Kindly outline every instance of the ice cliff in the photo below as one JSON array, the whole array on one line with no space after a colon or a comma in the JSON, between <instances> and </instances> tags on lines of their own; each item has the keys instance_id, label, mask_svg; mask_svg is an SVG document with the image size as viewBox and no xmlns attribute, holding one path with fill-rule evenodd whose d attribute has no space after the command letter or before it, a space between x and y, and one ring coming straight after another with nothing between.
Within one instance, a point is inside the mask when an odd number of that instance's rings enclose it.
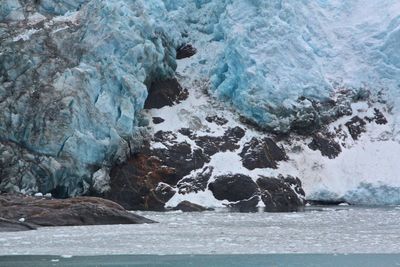
<instances>
[{"instance_id":1,"label":"ice cliff","mask_svg":"<svg viewBox=\"0 0 400 267\"><path fill-rule=\"evenodd\" d=\"M55 191L61 196L81 194L90 187L92 173L102 168L124 160L130 149L135 149L141 138L138 115L147 96L147 85L153 80L172 76L176 67L174 30L170 28L161 4L157 1L14 1L1 1L0 95L0 142L1 186L2 190Z\"/></svg>"},{"instance_id":2,"label":"ice cliff","mask_svg":"<svg viewBox=\"0 0 400 267\"><path fill-rule=\"evenodd\" d=\"M176 67L176 48L190 41L199 52L188 61L182 62L181 71L195 84L206 85L211 95L233 107L243 116L265 129L278 133L309 133L351 112L351 101L371 95L385 104L392 118L385 129L385 140L398 144L398 114L400 86L400 3L395 0L346 1L334 0L270 0L146 0L127 1L85 0L58 1L2 0L0 7L0 189L10 191L42 192L55 191L64 196L84 193L94 184L92 180L106 180L108 167L125 160L127 155L138 147L144 135L142 125L146 125L140 114L147 96L147 88L152 81L174 76ZM336 94L346 90L353 91L348 99L337 101ZM315 171L304 170L300 174L314 176L308 180L318 183ZM322 189L315 196L328 198ZM391 181L391 189L399 184L395 181ZM359 190L368 190L368 184Z\"/></svg>"}]
</instances>

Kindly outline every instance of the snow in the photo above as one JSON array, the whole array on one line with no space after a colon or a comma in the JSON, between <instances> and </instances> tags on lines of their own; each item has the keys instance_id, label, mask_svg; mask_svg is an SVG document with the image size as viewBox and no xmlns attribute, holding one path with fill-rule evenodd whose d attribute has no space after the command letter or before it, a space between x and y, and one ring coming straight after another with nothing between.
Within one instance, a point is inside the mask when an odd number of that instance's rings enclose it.
<instances>
[{"instance_id":1,"label":"snow","mask_svg":"<svg viewBox=\"0 0 400 267\"><path fill-rule=\"evenodd\" d=\"M26 41L30 39L32 35L36 33L37 32L39 31L36 29L30 29L22 33L15 37L14 37L13 41L16 42L20 40Z\"/></svg>"},{"instance_id":2,"label":"snow","mask_svg":"<svg viewBox=\"0 0 400 267\"><path fill-rule=\"evenodd\" d=\"M343 207L311 207L302 213L227 213L223 209L212 212L194 213L170 212L163 213L157 212L143 212L139 214L160 222L155 224L66 227L44 227L34 231L7 233L2 233L0 240L0 255L67 255L76 256L81 255L164 254L259 254L282 253L400 253L400 245L398 241L400 237L400 209L394 207L384 208L355 208L351 206Z\"/></svg>"}]
</instances>

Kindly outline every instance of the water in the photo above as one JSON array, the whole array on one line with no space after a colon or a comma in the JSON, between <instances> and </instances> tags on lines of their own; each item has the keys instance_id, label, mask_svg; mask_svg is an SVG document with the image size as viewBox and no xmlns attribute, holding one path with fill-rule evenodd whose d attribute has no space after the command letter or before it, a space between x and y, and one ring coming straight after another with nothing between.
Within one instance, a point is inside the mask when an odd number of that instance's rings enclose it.
<instances>
[{"instance_id":1,"label":"water","mask_svg":"<svg viewBox=\"0 0 400 267\"><path fill-rule=\"evenodd\" d=\"M342 254L367 253L400 253L400 207L373 208L338 207L328 208L309 209L305 212L299 213L229 213L223 210L214 212L192 213L168 212L170 213L141 212L140 214L159 222L158 224L138 225L125 225L41 228L35 231L8 233L2 233L0 237L0 255L71 255L75 256L96 255L168 255L259 254L304 253L310 254L319 253Z\"/></svg>"},{"instance_id":2,"label":"water","mask_svg":"<svg viewBox=\"0 0 400 267\"><path fill-rule=\"evenodd\" d=\"M30 266L39 267L62 266L75 267L86 266L135 266L158 267L162 266L181 267L193 266L222 267L247 267L251 266L294 267L345 267L349 266L376 267L383 267L400 266L400 255L390 254L362 254L340 255L314 254L272 254L268 255L170 255L166 256L152 255L138 255L134 256L130 255L98 256L84 256L67 258L51 256L8 256L0 257L0 266L7 267L11 267L22 266L26 267Z\"/></svg>"}]
</instances>

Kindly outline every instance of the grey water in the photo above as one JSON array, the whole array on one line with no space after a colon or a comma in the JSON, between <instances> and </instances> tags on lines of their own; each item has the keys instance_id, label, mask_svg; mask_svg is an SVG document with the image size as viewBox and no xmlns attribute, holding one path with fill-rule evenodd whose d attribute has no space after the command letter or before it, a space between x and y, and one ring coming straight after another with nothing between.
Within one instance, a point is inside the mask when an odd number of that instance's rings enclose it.
<instances>
[{"instance_id":1,"label":"grey water","mask_svg":"<svg viewBox=\"0 0 400 267\"><path fill-rule=\"evenodd\" d=\"M52 256L6 256L0 257L0 265L4 267L31 266L39 267L62 266L74 267L89 266L111 266L115 267L130 266L135 266L158 267L162 266L181 267L191 266L224 267L249 267L253 266L278 267L285 267L289 266L296 267L354 267L383 267L400 266L400 254L349 254L345 255L341 254L337 255L331 254L270 254L268 255L168 255L164 256L156 255L123 255L101 256L82 256L67 258Z\"/></svg>"},{"instance_id":2,"label":"grey water","mask_svg":"<svg viewBox=\"0 0 400 267\"><path fill-rule=\"evenodd\" d=\"M156 224L91 226L67 227L44 227L35 231L4 233L0 236L0 256L0 266L25 266L24 261L46 264L67 264L64 266L122 266L129 261L144 266L312 266L313 262L324 262L336 265L314 265L318 266L400 266L400 207L373 207L336 206L332 207L308 207L305 212L291 213L234 213L224 210L210 211L199 213L165 212L139 212L139 214L160 222ZM111 259L110 265L98 265L105 259ZM74 265L81 260L87 265ZM346 262L359 264L354 265L342 265ZM247 265L241 265L245 260L249 260ZM302 265L293 265L299 261ZM220 265L220 261L228 264ZM363 253L373 253L367 256Z\"/></svg>"}]
</instances>

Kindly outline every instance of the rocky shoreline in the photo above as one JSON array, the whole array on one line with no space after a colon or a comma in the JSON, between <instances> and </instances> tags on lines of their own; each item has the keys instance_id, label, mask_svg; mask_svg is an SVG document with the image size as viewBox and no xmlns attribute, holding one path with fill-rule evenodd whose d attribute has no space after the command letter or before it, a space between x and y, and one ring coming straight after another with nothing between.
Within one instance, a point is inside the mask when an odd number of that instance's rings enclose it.
<instances>
[{"instance_id":1,"label":"rocky shoreline","mask_svg":"<svg viewBox=\"0 0 400 267\"><path fill-rule=\"evenodd\" d=\"M20 194L0 194L0 232L9 231L14 231L33 230L39 227L62 226L97 225L112 224L129 224L156 223L154 221L135 214L126 210L116 203L108 200L94 197L79 197L67 199L57 199L46 197L40 197L28 196Z\"/></svg>"}]
</instances>

